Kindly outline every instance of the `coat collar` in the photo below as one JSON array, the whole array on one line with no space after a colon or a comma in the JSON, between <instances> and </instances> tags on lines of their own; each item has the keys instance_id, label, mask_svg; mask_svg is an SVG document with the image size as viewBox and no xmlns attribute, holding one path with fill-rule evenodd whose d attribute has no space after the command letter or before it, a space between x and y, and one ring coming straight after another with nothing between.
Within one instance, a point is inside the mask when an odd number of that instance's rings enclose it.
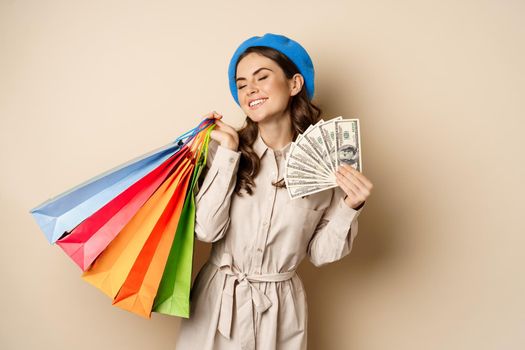
<instances>
[{"instance_id":1,"label":"coat collar","mask_svg":"<svg viewBox=\"0 0 525 350\"><path fill-rule=\"evenodd\" d=\"M279 150L274 150L267 146L261 136L260 130L259 129L257 137L252 147L259 158L263 158L262 157L268 148L269 149L273 152L277 153L282 152L280 153L286 156L286 155L291 145L291 142L289 143L284 147Z\"/></svg>"}]
</instances>

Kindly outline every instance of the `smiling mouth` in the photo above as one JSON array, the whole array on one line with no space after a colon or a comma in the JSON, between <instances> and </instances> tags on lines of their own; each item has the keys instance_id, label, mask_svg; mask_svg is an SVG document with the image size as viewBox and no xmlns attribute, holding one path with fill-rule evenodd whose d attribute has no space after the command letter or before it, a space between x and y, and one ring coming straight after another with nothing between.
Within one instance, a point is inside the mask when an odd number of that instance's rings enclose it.
<instances>
[{"instance_id":1,"label":"smiling mouth","mask_svg":"<svg viewBox=\"0 0 525 350\"><path fill-rule=\"evenodd\" d=\"M258 108L264 104L266 102L267 98L263 99L260 99L261 102L259 102L250 106L249 104L249 107L252 110L254 110Z\"/></svg>"}]
</instances>

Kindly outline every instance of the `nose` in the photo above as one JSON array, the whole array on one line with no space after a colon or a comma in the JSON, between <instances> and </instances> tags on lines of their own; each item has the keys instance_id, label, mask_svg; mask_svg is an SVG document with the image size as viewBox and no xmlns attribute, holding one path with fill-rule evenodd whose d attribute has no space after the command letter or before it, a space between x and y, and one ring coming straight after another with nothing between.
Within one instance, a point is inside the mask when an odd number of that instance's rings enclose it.
<instances>
[{"instance_id":1,"label":"nose","mask_svg":"<svg viewBox=\"0 0 525 350\"><path fill-rule=\"evenodd\" d=\"M258 89L254 87L252 88L250 88L249 91L248 95L250 96L258 91Z\"/></svg>"},{"instance_id":2,"label":"nose","mask_svg":"<svg viewBox=\"0 0 525 350\"><path fill-rule=\"evenodd\" d=\"M258 89L256 85L257 84L247 83L247 87L248 95L254 94L253 93L258 91Z\"/></svg>"}]
</instances>

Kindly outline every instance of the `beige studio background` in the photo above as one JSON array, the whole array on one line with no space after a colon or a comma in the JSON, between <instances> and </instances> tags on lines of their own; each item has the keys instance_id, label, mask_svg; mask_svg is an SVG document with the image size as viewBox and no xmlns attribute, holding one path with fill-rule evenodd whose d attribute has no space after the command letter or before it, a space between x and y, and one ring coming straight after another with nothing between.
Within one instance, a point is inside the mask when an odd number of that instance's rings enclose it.
<instances>
[{"instance_id":1,"label":"beige studio background","mask_svg":"<svg viewBox=\"0 0 525 350\"><path fill-rule=\"evenodd\" d=\"M107 297L80 278L80 271L57 246L49 245L28 211L36 205L116 165L169 142L198 123L202 115L216 109L232 126L241 127L244 117L228 91L227 64L236 47L248 37L269 32L285 34L305 45L317 67L315 101L324 109L326 119L340 115L361 119L364 171L376 186L361 217L353 252L343 260L318 269L305 260L298 271L306 287L309 306L309 349L436 349L525 349L525 310L523 197L525 172L523 152L524 50L524 1L268 1L264 2L86 1L0 1L0 32L1 202L2 242L0 250L1 299L0 349L174 349L179 319L156 314L148 321L111 305ZM197 244L196 271L205 261L209 245Z\"/></svg>"}]
</instances>

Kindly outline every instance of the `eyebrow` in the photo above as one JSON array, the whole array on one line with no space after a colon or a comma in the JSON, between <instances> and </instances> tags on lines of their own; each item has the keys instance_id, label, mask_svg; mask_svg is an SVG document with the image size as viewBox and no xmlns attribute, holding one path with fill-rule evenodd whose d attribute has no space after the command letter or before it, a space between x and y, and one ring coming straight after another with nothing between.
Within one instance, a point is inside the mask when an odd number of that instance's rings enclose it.
<instances>
[{"instance_id":1,"label":"eyebrow","mask_svg":"<svg viewBox=\"0 0 525 350\"><path fill-rule=\"evenodd\" d=\"M252 75L255 75L262 70L265 69L269 70L273 72L271 69L263 67L260 68L255 71L254 71ZM243 77L240 77L236 79L236 82L240 80L247 80Z\"/></svg>"}]
</instances>

